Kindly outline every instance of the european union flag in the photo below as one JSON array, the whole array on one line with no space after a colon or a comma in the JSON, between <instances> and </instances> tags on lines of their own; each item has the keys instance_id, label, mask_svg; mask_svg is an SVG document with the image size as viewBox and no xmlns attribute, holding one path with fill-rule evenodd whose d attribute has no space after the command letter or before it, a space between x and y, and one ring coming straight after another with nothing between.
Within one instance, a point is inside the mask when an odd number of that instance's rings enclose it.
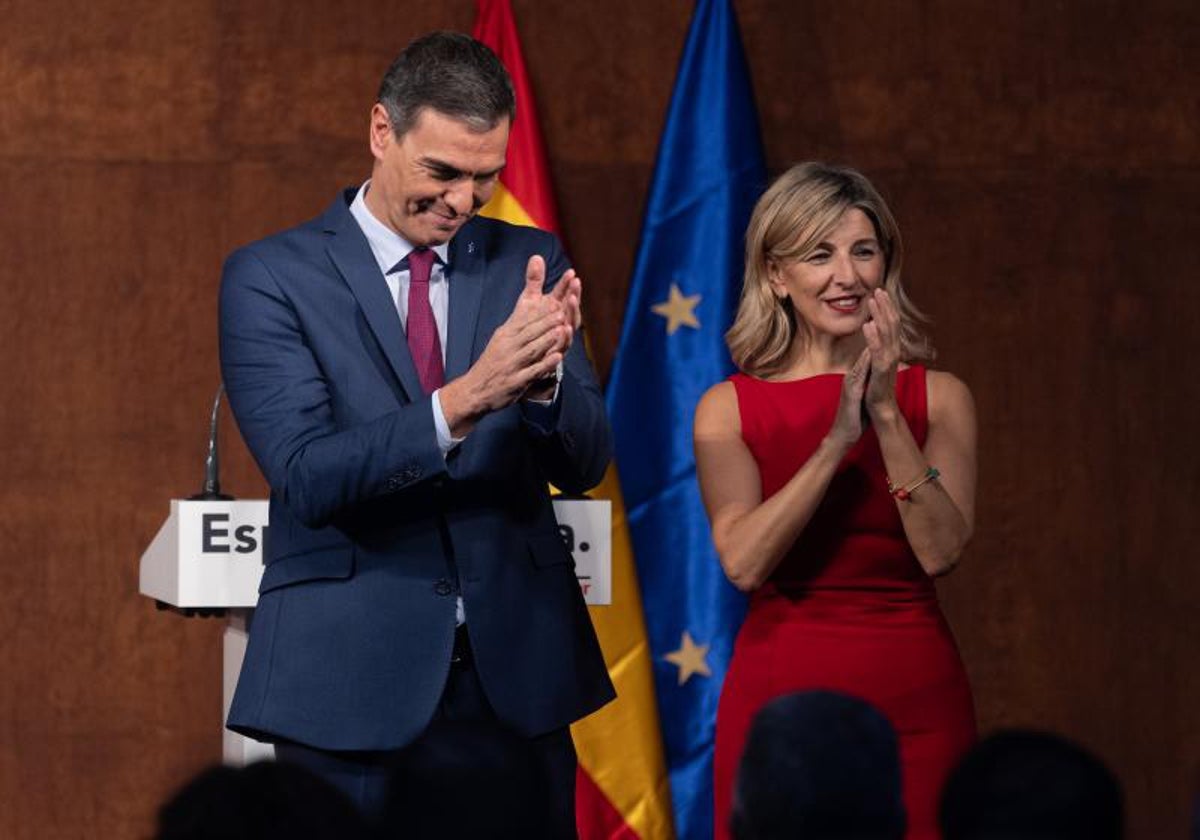
<instances>
[{"instance_id":1,"label":"european union flag","mask_svg":"<svg viewBox=\"0 0 1200 840\"><path fill-rule=\"evenodd\" d=\"M704 391L733 371L723 335L732 322L741 284L744 233L753 205L765 184L765 167L751 87L734 13L728 0L699 0L695 8L658 155L620 342L609 384L607 399L615 435L617 461L643 597L679 838L712 837L712 749L719 692L745 606L744 599L725 579L712 543L695 476L691 431L694 409Z\"/></svg>"}]
</instances>

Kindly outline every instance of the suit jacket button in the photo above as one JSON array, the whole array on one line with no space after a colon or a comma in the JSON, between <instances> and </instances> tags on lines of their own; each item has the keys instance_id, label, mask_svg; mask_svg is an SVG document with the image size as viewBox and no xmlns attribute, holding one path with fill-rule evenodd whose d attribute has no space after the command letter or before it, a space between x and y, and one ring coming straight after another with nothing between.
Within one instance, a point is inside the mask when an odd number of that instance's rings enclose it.
<instances>
[{"instance_id":1,"label":"suit jacket button","mask_svg":"<svg viewBox=\"0 0 1200 840\"><path fill-rule=\"evenodd\" d=\"M434 590L437 595L445 597L454 593L454 585L448 580L444 579L440 579L434 583Z\"/></svg>"}]
</instances>

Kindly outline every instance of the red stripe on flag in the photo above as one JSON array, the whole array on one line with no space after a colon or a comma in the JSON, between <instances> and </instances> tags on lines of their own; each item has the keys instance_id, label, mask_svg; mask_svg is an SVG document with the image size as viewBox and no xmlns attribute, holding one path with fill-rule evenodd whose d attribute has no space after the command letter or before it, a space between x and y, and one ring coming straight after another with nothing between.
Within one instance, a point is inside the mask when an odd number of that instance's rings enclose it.
<instances>
[{"instance_id":1,"label":"red stripe on flag","mask_svg":"<svg viewBox=\"0 0 1200 840\"><path fill-rule=\"evenodd\" d=\"M580 767L577 772L576 795L576 819L580 840L640 840L639 836L626 822L584 769Z\"/></svg>"},{"instance_id":2,"label":"red stripe on flag","mask_svg":"<svg viewBox=\"0 0 1200 840\"><path fill-rule=\"evenodd\" d=\"M503 183L539 227L561 235L556 206L550 186L551 180L546 163L547 157L538 127L535 102L524 62L509 0L477 0L478 12L473 36L493 50L508 70L513 82L517 104L517 113L509 139L507 166L502 176Z\"/></svg>"}]
</instances>

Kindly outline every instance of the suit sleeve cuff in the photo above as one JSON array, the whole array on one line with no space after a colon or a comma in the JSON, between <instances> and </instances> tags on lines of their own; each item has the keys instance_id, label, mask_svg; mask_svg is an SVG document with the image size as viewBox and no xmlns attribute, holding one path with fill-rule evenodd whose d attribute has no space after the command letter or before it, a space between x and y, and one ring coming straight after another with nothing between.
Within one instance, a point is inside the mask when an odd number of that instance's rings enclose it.
<instances>
[{"instance_id":1,"label":"suit sleeve cuff","mask_svg":"<svg viewBox=\"0 0 1200 840\"><path fill-rule=\"evenodd\" d=\"M563 375L563 366L561 361L556 369L556 384L552 396L547 400L526 399L521 401L521 412L524 419L534 430L543 435L549 435L553 433L558 421L560 404L561 386Z\"/></svg>"}]
</instances>

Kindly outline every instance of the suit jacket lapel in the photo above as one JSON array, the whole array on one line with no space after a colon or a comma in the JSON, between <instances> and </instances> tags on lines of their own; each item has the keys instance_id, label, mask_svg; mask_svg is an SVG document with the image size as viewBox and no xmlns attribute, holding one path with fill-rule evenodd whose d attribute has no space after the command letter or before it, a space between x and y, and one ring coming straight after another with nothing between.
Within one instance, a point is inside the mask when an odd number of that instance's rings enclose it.
<instances>
[{"instance_id":1,"label":"suit jacket lapel","mask_svg":"<svg viewBox=\"0 0 1200 840\"><path fill-rule=\"evenodd\" d=\"M396 307L365 237L349 210L344 198L339 197L332 208L326 213L324 227L328 237L327 250L334 264L349 286L386 357L410 400L417 400L424 395L412 360Z\"/></svg>"},{"instance_id":2,"label":"suit jacket lapel","mask_svg":"<svg viewBox=\"0 0 1200 840\"><path fill-rule=\"evenodd\" d=\"M472 222L468 222L451 241L449 273L449 321L447 327L447 340L445 373L447 382L464 374L473 360L472 352L483 292L487 263L479 228Z\"/></svg>"}]
</instances>

